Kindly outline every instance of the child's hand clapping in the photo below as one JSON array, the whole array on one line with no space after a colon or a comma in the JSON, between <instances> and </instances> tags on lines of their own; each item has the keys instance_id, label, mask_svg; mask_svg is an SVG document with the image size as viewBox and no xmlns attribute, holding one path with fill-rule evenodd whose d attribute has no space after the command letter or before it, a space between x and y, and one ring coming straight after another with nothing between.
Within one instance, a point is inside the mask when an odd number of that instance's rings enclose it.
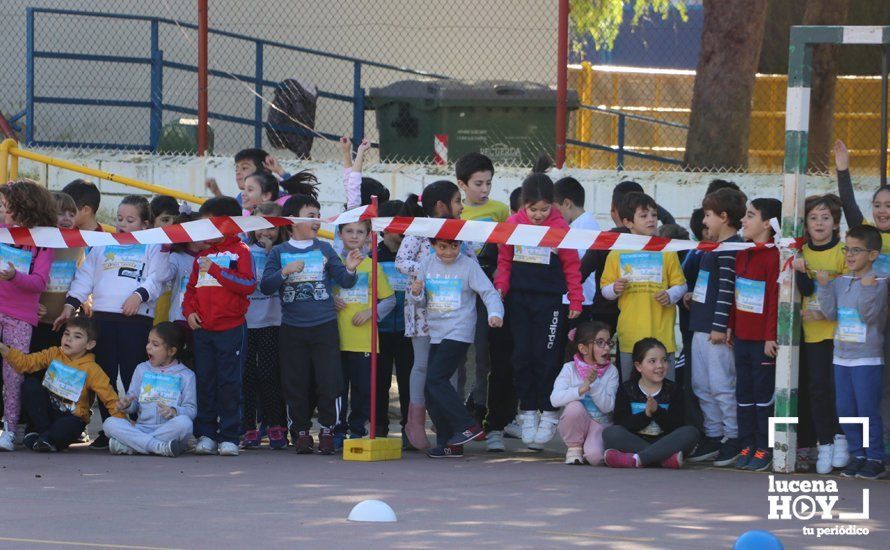
<instances>
[{"instance_id":1,"label":"child's hand clapping","mask_svg":"<svg viewBox=\"0 0 890 550\"><path fill-rule=\"evenodd\" d=\"M282 270L282 275L288 276L294 273L299 273L303 271L305 264L302 260L296 260L286 265Z\"/></svg>"},{"instance_id":2,"label":"child's hand clapping","mask_svg":"<svg viewBox=\"0 0 890 550\"><path fill-rule=\"evenodd\" d=\"M175 408L166 405L162 403L158 403L158 412L164 420L169 420L177 415Z\"/></svg>"},{"instance_id":3,"label":"child's hand clapping","mask_svg":"<svg viewBox=\"0 0 890 550\"><path fill-rule=\"evenodd\" d=\"M657 292L654 296L655 301L664 307L669 307L673 304L671 304L670 296L669 296L666 290L662 290Z\"/></svg>"},{"instance_id":4,"label":"child's hand clapping","mask_svg":"<svg viewBox=\"0 0 890 550\"><path fill-rule=\"evenodd\" d=\"M350 272L355 272L358 267L361 263L363 261L364 257L360 250L354 249L349 252L344 262L345 265Z\"/></svg>"},{"instance_id":5,"label":"child's hand clapping","mask_svg":"<svg viewBox=\"0 0 890 550\"><path fill-rule=\"evenodd\" d=\"M656 400L651 396L653 395L648 395L646 404L645 413L647 417L652 418L658 409L658 404Z\"/></svg>"},{"instance_id":6,"label":"child's hand clapping","mask_svg":"<svg viewBox=\"0 0 890 550\"><path fill-rule=\"evenodd\" d=\"M370 309L367 310L359 311L354 316L352 320L352 324L357 327L362 325L368 322L371 318L372 313Z\"/></svg>"},{"instance_id":7,"label":"child's hand clapping","mask_svg":"<svg viewBox=\"0 0 890 550\"><path fill-rule=\"evenodd\" d=\"M596 379L598 375L596 369L591 369L588 373L579 389L579 396L583 396L589 391L592 384Z\"/></svg>"},{"instance_id":8,"label":"child's hand clapping","mask_svg":"<svg viewBox=\"0 0 890 550\"><path fill-rule=\"evenodd\" d=\"M423 290L423 280L415 279L411 286L411 291L414 296L420 296Z\"/></svg>"}]
</instances>

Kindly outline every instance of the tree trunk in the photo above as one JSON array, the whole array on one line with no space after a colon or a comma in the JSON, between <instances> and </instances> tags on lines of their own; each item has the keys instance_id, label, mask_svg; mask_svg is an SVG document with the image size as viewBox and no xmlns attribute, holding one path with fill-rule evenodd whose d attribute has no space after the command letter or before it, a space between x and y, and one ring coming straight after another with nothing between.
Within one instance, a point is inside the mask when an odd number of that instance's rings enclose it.
<instances>
[{"instance_id":1,"label":"tree trunk","mask_svg":"<svg viewBox=\"0 0 890 550\"><path fill-rule=\"evenodd\" d=\"M703 0L704 18L700 52L695 81L684 162L687 169L738 169L747 167L751 106L755 77L763 38L768 0Z\"/></svg>"},{"instance_id":2,"label":"tree trunk","mask_svg":"<svg viewBox=\"0 0 890 550\"><path fill-rule=\"evenodd\" d=\"M808 171L822 172L829 171L833 163L830 157L833 141L833 130L836 81L838 70L838 46L822 44L815 47L813 57L813 71L810 107L810 120L808 142L808 158L807 167ZM846 22L849 8L849 0L809 0L804 15L804 25L842 25Z\"/></svg>"}]
</instances>

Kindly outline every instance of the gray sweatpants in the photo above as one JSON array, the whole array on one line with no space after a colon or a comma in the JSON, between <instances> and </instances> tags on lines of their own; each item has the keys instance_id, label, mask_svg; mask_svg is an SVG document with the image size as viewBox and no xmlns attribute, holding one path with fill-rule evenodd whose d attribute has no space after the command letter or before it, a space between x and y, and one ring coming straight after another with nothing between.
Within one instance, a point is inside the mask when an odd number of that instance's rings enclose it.
<instances>
[{"instance_id":1,"label":"gray sweatpants","mask_svg":"<svg viewBox=\"0 0 890 550\"><path fill-rule=\"evenodd\" d=\"M692 426L682 426L652 442L647 440L619 425L614 425L604 428L602 435L604 448L618 450L623 452L636 453L639 457L642 466L657 464L678 452L682 451L685 455L692 451L699 439L699 432Z\"/></svg>"},{"instance_id":2,"label":"gray sweatpants","mask_svg":"<svg viewBox=\"0 0 890 550\"><path fill-rule=\"evenodd\" d=\"M737 411L737 404L735 391L736 375L733 350L724 344L715 345L709 342L709 333L695 332L693 336L692 355L692 388L700 403L704 421L704 432L707 437L721 437L738 438Z\"/></svg>"},{"instance_id":3,"label":"gray sweatpants","mask_svg":"<svg viewBox=\"0 0 890 550\"><path fill-rule=\"evenodd\" d=\"M184 415L179 415L158 426L150 426L142 424L133 425L129 420L111 417L105 420L103 427L106 434L120 441L141 454L151 454L157 451L157 443L164 443L178 439L184 443L192 436L193 426L192 420Z\"/></svg>"}]
</instances>

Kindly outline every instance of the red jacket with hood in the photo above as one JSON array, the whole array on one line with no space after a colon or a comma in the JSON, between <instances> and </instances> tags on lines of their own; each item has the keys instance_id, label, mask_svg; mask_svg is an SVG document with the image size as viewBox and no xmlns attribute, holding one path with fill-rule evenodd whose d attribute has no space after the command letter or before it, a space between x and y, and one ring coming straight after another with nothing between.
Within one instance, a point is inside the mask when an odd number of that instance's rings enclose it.
<instances>
[{"instance_id":1,"label":"red jacket with hood","mask_svg":"<svg viewBox=\"0 0 890 550\"><path fill-rule=\"evenodd\" d=\"M228 236L219 242L211 244L209 248L198 254L195 261L203 257L208 257L213 262L206 274L202 277L196 264L193 268L187 285L182 309L184 318L188 319L191 313L197 313L201 320L201 329L220 332L234 328L245 323L245 315L249 306L249 296L257 286L249 247L236 236Z\"/></svg>"}]
</instances>

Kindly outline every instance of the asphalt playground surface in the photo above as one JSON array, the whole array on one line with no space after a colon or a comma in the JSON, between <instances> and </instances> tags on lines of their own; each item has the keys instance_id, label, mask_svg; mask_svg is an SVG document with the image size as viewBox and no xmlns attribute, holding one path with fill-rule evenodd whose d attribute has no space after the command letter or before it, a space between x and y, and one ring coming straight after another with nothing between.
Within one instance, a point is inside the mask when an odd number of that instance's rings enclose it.
<instances>
[{"instance_id":1,"label":"asphalt playground surface","mask_svg":"<svg viewBox=\"0 0 890 550\"><path fill-rule=\"evenodd\" d=\"M114 456L81 445L53 456L21 450L0 455L0 548L86 547L90 548L422 548L486 546L516 548L587 546L618 548L730 548L739 535L754 528L773 531L788 548L814 547L890 548L890 480L873 482L803 473L776 479L836 479L839 491L838 511L861 511L861 489L870 488L870 520L768 520L768 474L695 466L681 470L617 470L601 467L563 465L564 446L555 440L543 453L525 450L517 439L506 439L508 453L485 453L485 442L469 444L464 458L432 460L417 452L405 452L401 460L386 462L346 462L339 457L296 455L290 446L287 451L251 450L234 457L184 455L178 458ZM353 505L368 498L386 501L398 515L397 523L356 523L345 520ZM870 529L868 536L804 536L802 528L853 524Z\"/></svg>"}]
</instances>

